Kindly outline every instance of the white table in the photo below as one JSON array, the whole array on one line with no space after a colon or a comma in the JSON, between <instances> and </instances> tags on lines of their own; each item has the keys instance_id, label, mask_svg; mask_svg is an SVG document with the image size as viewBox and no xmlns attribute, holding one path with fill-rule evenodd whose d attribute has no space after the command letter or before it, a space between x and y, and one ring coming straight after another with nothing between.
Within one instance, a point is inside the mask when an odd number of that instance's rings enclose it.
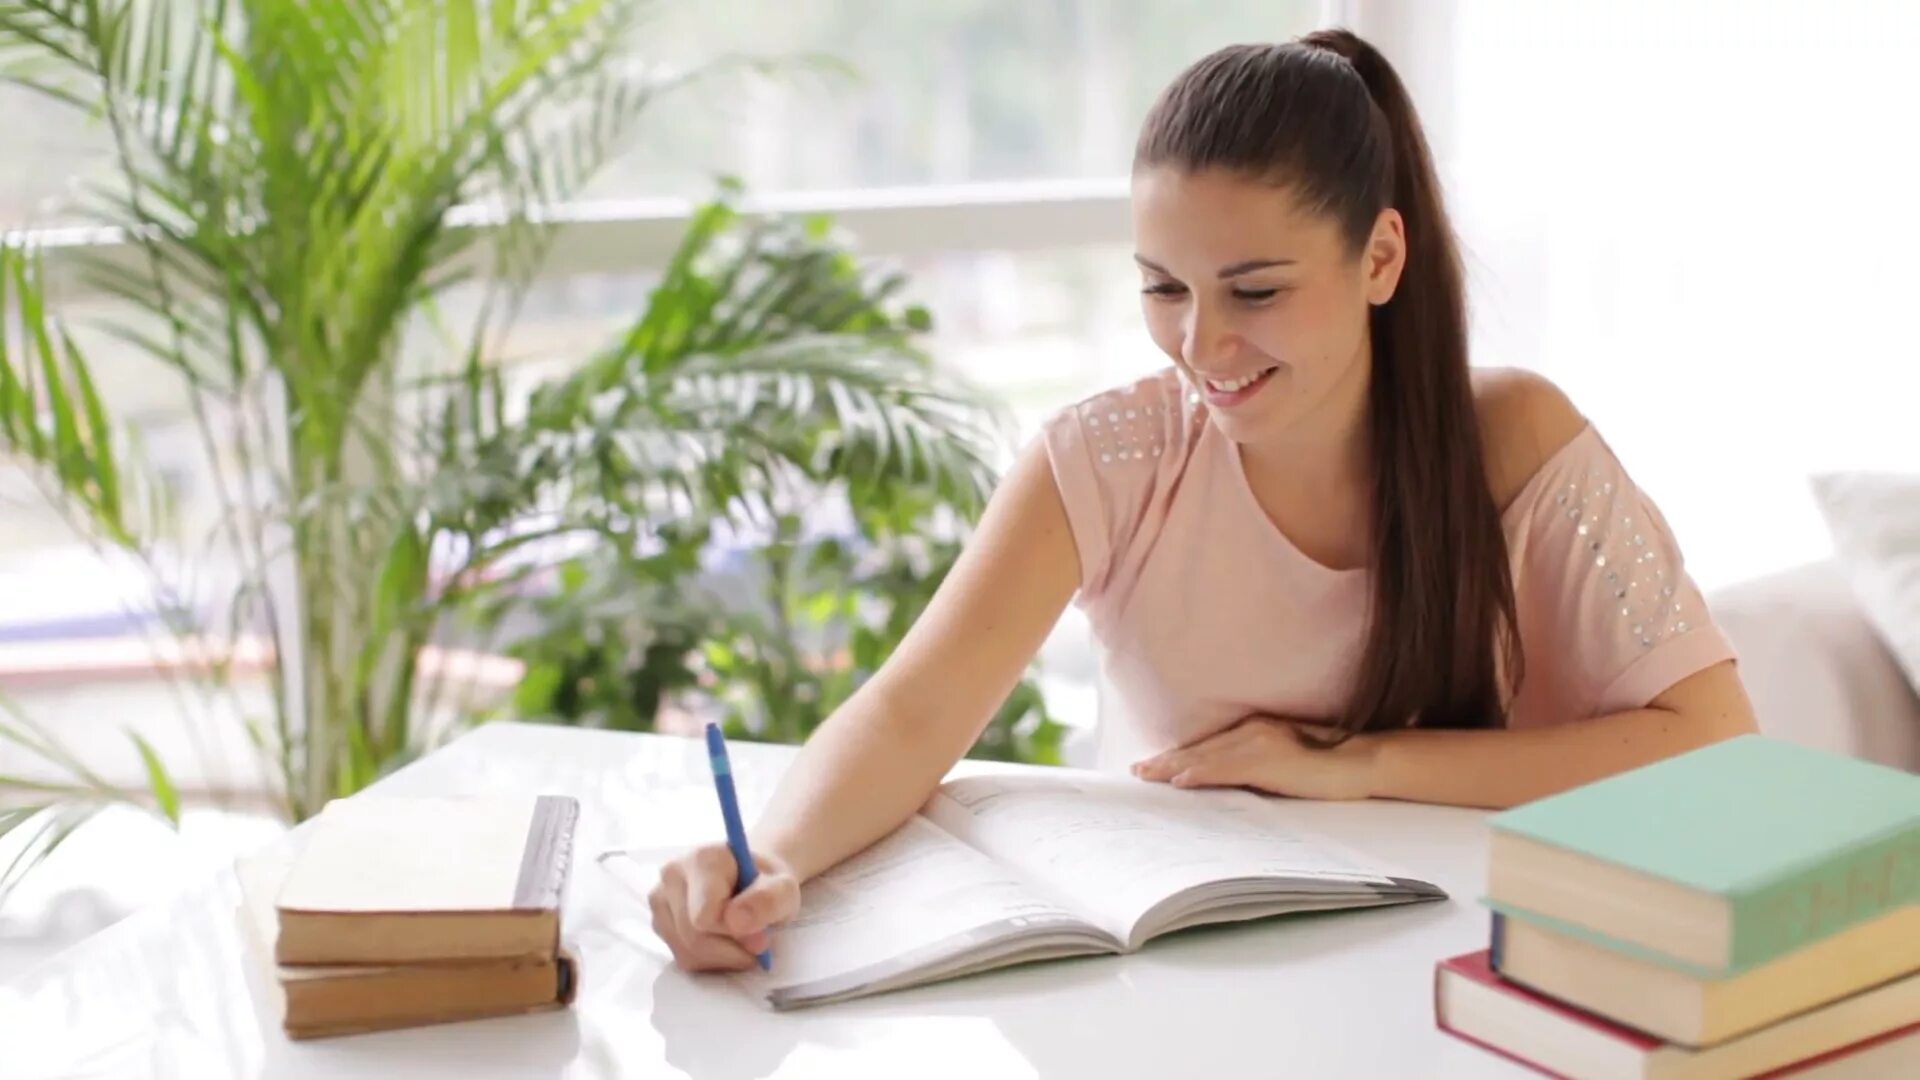
<instances>
[{"instance_id":1,"label":"white table","mask_svg":"<svg viewBox=\"0 0 1920 1080\"><path fill-rule=\"evenodd\" d=\"M1436 1031L1431 1016L1431 964L1484 941L1488 918L1476 902L1484 875L1484 816L1475 812L1390 803L1286 805L1302 824L1444 887L1453 900L1401 908L1295 917L1173 936L1135 955L1048 963L813 1010L770 1014L723 980L687 977L659 961L644 908L590 858L607 847L673 844L711 837L719 828L701 747L692 740L496 723L481 729L376 785L380 793L562 792L581 798L580 849L563 925L582 957L583 987L574 1008L554 1013L301 1043L282 1037L237 922L238 893L231 871L168 904L143 911L0 987L0 1078L107 1077L689 1077L726 1080L779 1076L884 1077L1505 1077L1531 1074ZM738 744L733 756L744 799L772 785L792 749Z\"/></svg>"}]
</instances>

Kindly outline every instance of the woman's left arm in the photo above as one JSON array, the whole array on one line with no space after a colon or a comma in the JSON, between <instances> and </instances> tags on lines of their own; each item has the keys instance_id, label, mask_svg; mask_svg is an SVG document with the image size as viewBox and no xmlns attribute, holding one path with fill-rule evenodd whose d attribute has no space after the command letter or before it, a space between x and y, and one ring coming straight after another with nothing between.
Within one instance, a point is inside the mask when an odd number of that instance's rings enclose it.
<instances>
[{"instance_id":1,"label":"woman's left arm","mask_svg":"<svg viewBox=\"0 0 1920 1080\"><path fill-rule=\"evenodd\" d=\"M1726 661L1682 679L1643 708L1573 722L1513 730L1408 730L1361 737L1372 742L1355 750L1370 760L1371 796L1456 805L1504 809L1757 729L1754 714L1733 661Z\"/></svg>"},{"instance_id":2,"label":"woman's left arm","mask_svg":"<svg viewBox=\"0 0 1920 1080\"><path fill-rule=\"evenodd\" d=\"M1591 593L1604 586L1580 541L1598 538L1569 532L1556 504L1542 500L1528 553L1536 582L1559 582L1561 615L1542 645L1561 654L1562 663L1609 675L1594 685L1609 685L1627 701L1647 700L1645 707L1598 714L1571 722L1488 731L1408 731L1383 734L1372 748L1375 795L1421 801L1492 807L1512 806L1756 729L1754 715L1733 660L1722 660L1692 671L1649 700L1613 683L1612 677L1640 657L1640 631L1594 607ZM1488 456L1489 480L1504 510L1588 423L1565 395L1547 379L1521 371L1484 371L1477 375L1476 394ZM1704 606L1684 575L1678 551L1653 505L1640 497L1610 451L1583 463L1580 471L1611 480L1612 501L1598 499L1588 507L1600 515L1591 521L1604 532L1627 514L1639 520L1631 547L1608 550L1627 577L1641 577L1618 557L1661 551L1671 596L1678 587L1693 611Z\"/></svg>"},{"instance_id":3,"label":"woman's left arm","mask_svg":"<svg viewBox=\"0 0 1920 1080\"><path fill-rule=\"evenodd\" d=\"M1135 774L1184 786L1233 785L1310 798L1388 798L1481 807L1516 805L1755 729L1754 713L1720 631L1678 620L1680 600L1693 612L1705 608L1661 519L1602 443L1578 461L1559 461L1560 452L1588 427L1586 419L1550 381L1522 370L1476 369L1475 383L1491 488L1503 513L1540 477L1534 503L1519 508L1533 522L1524 551L1534 584L1555 599L1529 646L1559 653L1560 668L1584 677L1559 703L1647 701L1645 706L1556 723L1487 730L1404 730L1357 736L1331 749L1317 749L1285 718L1253 717L1192 744L1141 761ZM1675 607L1642 612L1649 633L1613 609L1636 584L1647 590L1663 579L1667 588L1643 603L1643 610L1666 597ZM1647 668L1647 647L1680 648L1681 662L1669 659ZM1649 698L1663 667L1678 680ZM1576 524L1563 513L1591 514ZM1588 502L1568 507L1569 495ZM1550 461L1560 472L1544 476Z\"/></svg>"},{"instance_id":4,"label":"woman's left arm","mask_svg":"<svg viewBox=\"0 0 1920 1080\"><path fill-rule=\"evenodd\" d=\"M1134 767L1134 775L1183 787L1243 786L1274 794L1319 799L1383 798L1485 808L1504 808L1533 800L1756 729L1754 714L1732 660L1689 675L1642 708L1554 725L1519 729L1460 730L1418 729L1356 735L1340 745L1322 750L1302 738L1303 725L1271 717L1253 717L1193 744L1149 757Z\"/></svg>"}]
</instances>

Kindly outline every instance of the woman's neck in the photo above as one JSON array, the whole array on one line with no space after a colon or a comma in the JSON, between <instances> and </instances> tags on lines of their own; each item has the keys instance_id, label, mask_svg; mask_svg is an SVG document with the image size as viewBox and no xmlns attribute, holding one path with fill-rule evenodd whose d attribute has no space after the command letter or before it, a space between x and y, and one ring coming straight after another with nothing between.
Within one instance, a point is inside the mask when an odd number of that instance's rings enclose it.
<instances>
[{"instance_id":1,"label":"woman's neck","mask_svg":"<svg viewBox=\"0 0 1920 1080\"><path fill-rule=\"evenodd\" d=\"M1368 417L1370 375L1369 344L1363 340L1360 354L1338 382L1328 387L1320 399L1285 433L1273 439L1241 445L1250 481L1257 485L1271 481L1288 487L1302 487L1328 497L1353 492L1363 495L1370 490L1372 470Z\"/></svg>"},{"instance_id":2,"label":"woman's neck","mask_svg":"<svg viewBox=\"0 0 1920 1080\"><path fill-rule=\"evenodd\" d=\"M1363 564L1371 550L1372 451L1368 425L1369 363L1362 361L1349 366L1350 376L1332 386L1308 414L1281 438L1240 445L1239 450L1250 489L1270 518L1298 547L1322 562L1344 567Z\"/></svg>"}]
</instances>

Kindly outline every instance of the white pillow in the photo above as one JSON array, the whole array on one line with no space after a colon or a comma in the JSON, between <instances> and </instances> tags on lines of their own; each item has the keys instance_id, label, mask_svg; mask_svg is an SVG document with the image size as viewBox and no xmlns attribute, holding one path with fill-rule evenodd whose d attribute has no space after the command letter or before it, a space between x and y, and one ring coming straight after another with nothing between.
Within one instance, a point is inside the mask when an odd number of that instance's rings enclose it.
<instances>
[{"instance_id":1,"label":"white pillow","mask_svg":"<svg viewBox=\"0 0 1920 1080\"><path fill-rule=\"evenodd\" d=\"M1818 474L1812 481L1813 492L1832 535L1839 560L1845 570L1861 608L1902 667L1910 683L1920 690L1920 475L1857 473Z\"/></svg>"}]
</instances>

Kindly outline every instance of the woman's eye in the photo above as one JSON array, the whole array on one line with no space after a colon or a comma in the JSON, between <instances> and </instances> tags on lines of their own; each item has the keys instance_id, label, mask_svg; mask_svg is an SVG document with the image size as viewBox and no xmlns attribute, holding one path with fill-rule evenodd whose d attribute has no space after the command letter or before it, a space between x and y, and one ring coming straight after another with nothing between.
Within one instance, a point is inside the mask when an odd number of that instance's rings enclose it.
<instances>
[{"instance_id":1,"label":"woman's eye","mask_svg":"<svg viewBox=\"0 0 1920 1080\"><path fill-rule=\"evenodd\" d=\"M1142 292L1147 295L1162 298L1175 298L1186 293L1185 287L1175 283L1157 283L1144 286Z\"/></svg>"},{"instance_id":2,"label":"woman's eye","mask_svg":"<svg viewBox=\"0 0 1920 1080\"><path fill-rule=\"evenodd\" d=\"M1268 288L1264 289L1233 289L1233 295L1238 299L1249 302L1262 302L1273 298L1282 291L1277 288Z\"/></svg>"}]
</instances>

